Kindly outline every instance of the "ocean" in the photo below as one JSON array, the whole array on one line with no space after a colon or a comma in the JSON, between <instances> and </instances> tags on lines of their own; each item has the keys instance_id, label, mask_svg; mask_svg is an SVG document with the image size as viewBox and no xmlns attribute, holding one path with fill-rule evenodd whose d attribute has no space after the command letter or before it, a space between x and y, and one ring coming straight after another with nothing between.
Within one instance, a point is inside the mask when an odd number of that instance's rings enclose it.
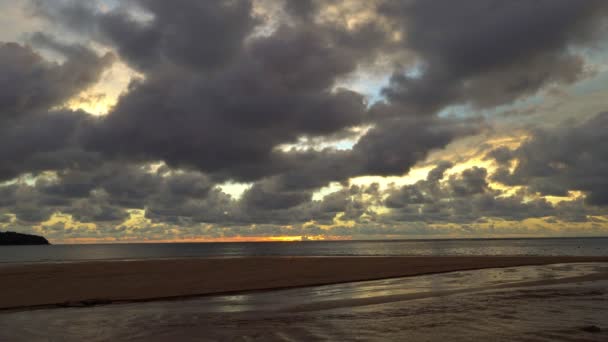
<instances>
[{"instance_id":1,"label":"ocean","mask_svg":"<svg viewBox=\"0 0 608 342\"><path fill-rule=\"evenodd\" d=\"M511 239L466 239L420 240L346 241L267 242L211 243L172 243L61 245L39 246L0 246L0 263L58 262L96 260L117 260L213 257L280 256L446 256L469 255L473 256L492 255L566 256L608 256L608 237L595 238L533 238Z\"/></svg>"}]
</instances>

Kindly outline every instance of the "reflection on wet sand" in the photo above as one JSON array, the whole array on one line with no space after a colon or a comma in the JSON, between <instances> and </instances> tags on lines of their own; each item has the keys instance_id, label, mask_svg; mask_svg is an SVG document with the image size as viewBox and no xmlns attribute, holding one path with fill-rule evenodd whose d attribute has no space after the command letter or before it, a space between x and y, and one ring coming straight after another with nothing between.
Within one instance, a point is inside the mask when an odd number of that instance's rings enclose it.
<instances>
[{"instance_id":1,"label":"reflection on wet sand","mask_svg":"<svg viewBox=\"0 0 608 342\"><path fill-rule=\"evenodd\" d=\"M55 309L0 313L0 340L21 341L52 340L184 340L188 341L215 340L404 340L426 341L445 340L505 340L550 341L554 340L599 341L608 339L608 264L590 263L492 269L294 289L227 296L219 296L179 301L114 305L86 308Z\"/></svg>"}]
</instances>

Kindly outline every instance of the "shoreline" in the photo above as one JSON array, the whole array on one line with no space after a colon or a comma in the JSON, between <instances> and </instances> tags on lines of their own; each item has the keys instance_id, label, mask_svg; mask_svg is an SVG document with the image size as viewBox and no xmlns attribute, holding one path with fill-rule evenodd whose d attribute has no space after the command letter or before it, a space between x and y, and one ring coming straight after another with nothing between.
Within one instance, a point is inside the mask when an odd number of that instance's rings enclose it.
<instances>
[{"instance_id":1,"label":"shoreline","mask_svg":"<svg viewBox=\"0 0 608 342\"><path fill-rule=\"evenodd\" d=\"M416 256L398 257L323 257L245 257L83 261L54 263L6 264L0 265L0 277L3 283L3 289L0 293L0 312L69 307L80 307L98 305L184 299L217 295L227 295L354 282L483 269L557 264L597 262L608 262L608 257L518 256L454 256L420 257Z\"/></svg>"}]
</instances>

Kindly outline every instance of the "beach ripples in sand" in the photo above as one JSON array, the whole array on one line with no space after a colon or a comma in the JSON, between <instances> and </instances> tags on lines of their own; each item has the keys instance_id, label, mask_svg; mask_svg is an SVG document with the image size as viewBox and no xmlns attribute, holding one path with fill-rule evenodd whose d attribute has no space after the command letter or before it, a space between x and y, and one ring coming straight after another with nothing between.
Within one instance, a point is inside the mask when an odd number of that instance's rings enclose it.
<instances>
[{"instance_id":1,"label":"beach ripples in sand","mask_svg":"<svg viewBox=\"0 0 608 342\"><path fill-rule=\"evenodd\" d=\"M608 341L608 264L589 264L534 266L459 272L413 277L226 296L217 296L178 301L124 304L85 308L54 309L0 313L0 341L72 340L76 341L115 340L166 340L195 341L218 340L241 341L377 340L446 341L470 340L535 341Z\"/></svg>"}]
</instances>

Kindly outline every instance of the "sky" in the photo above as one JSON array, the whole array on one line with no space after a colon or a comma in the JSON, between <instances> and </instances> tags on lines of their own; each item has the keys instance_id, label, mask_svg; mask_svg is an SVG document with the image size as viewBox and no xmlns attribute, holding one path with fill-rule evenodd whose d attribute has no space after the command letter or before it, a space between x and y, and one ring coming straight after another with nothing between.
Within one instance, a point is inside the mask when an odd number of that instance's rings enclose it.
<instances>
[{"instance_id":1,"label":"sky","mask_svg":"<svg viewBox=\"0 0 608 342\"><path fill-rule=\"evenodd\" d=\"M0 230L39 234L56 243L195 241L286 241L308 239L378 239L593 236L608 236L608 16L608 1L545 0L529 1L475 0L172 0L81 1L63 0L0 0L0 203Z\"/></svg>"}]
</instances>

